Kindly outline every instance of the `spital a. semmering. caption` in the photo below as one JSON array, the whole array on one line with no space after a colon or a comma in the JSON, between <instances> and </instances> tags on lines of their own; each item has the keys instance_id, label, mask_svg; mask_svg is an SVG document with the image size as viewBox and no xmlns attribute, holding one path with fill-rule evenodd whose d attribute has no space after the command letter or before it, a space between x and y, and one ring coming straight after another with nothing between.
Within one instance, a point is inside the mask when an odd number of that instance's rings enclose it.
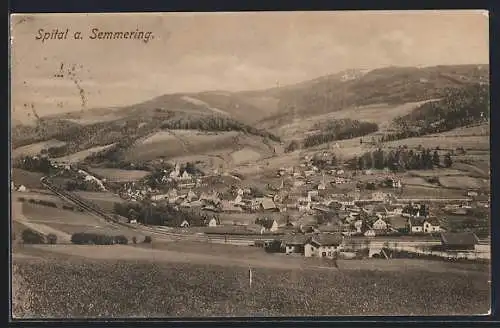
<instances>
[{"instance_id":1,"label":"spital a. semmering. caption","mask_svg":"<svg viewBox=\"0 0 500 328\"><path fill-rule=\"evenodd\" d=\"M67 39L82 40L86 39L95 40L138 40L146 43L155 38L151 31L142 31L138 29L127 31L103 31L98 28L92 28L89 32L89 34L79 31L71 31L69 28L63 29L54 28L56 29L46 30L42 28L38 30L35 39L40 41L43 43L50 40L69 40Z\"/></svg>"}]
</instances>

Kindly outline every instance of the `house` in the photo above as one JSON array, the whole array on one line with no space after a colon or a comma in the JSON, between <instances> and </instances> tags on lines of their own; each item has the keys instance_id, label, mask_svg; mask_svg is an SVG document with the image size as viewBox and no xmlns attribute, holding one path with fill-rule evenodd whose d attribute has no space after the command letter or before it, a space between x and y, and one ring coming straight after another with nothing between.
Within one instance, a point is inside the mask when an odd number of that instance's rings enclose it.
<instances>
[{"instance_id":1,"label":"house","mask_svg":"<svg viewBox=\"0 0 500 328\"><path fill-rule=\"evenodd\" d=\"M272 199L268 198L263 198L260 204L260 209L266 211L277 211L278 209L276 206L276 205Z\"/></svg>"},{"instance_id":2,"label":"house","mask_svg":"<svg viewBox=\"0 0 500 328\"><path fill-rule=\"evenodd\" d=\"M27 189L24 185L20 185L17 190L17 191L22 192L26 192L27 190Z\"/></svg>"},{"instance_id":3,"label":"house","mask_svg":"<svg viewBox=\"0 0 500 328\"><path fill-rule=\"evenodd\" d=\"M343 228L340 222L336 222L338 223L333 223L325 224L318 226L315 230L322 233L337 233L342 232Z\"/></svg>"},{"instance_id":4,"label":"house","mask_svg":"<svg viewBox=\"0 0 500 328\"><path fill-rule=\"evenodd\" d=\"M197 193L195 193L191 190L190 189L186 196L186 200L190 202L196 200L198 198L196 194Z\"/></svg>"},{"instance_id":5,"label":"house","mask_svg":"<svg viewBox=\"0 0 500 328\"><path fill-rule=\"evenodd\" d=\"M232 213L240 213L244 210L241 207L237 206L236 206L231 202L226 200L222 200L221 205L221 210L225 212Z\"/></svg>"},{"instance_id":6,"label":"house","mask_svg":"<svg viewBox=\"0 0 500 328\"><path fill-rule=\"evenodd\" d=\"M412 233L422 233L423 231L424 218L420 217L410 217L409 219L408 217L409 232Z\"/></svg>"},{"instance_id":7,"label":"house","mask_svg":"<svg viewBox=\"0 0 500 328\"><path fill-rule=\"evenodd\" d=\"M478 193L475 191L468 191L467 194L468 197L474 197L478 196Z\"/></svg>"},{"instance_id":8,"label":"house","mask_svg":"<svg viewBox=\"0 0 500 328\"><path fill-rule=\"evenodd\" d=\"M311 209L311 199L308 197L302 197L298 199L297 203L297 207L299 211L307 211Z\"/></svg>"},{"instance_id":9,"label":"house","mask_svg":"<svg viewBox=\"0 0 500 328\"><path fill-rule=\"evenodd\" d=\"M426 218L423 225L423 229L424 233L432 233L441 231L440 227L440 223L438 219L435 217L428 217L430 218Z\"/></svg>"},{"instance_id":10,"label":"house","mask_svg":"<svg viewBox=\"0 0 500 328\"><path fill-rule=\"evenodd\" d=\"M376 232L373 230L367 230L363 235L366 237L374 237L376 236Z\"/></svg>"},{"instance_id":11,"label":"house","mask_svg":"<svg viewBox=\"0 0 500 328\"><path fill-rule=\"evenodd\" d=\"M447 233L443 232L440 236L442 246L447 250L474 250L479 241L477 236L471 232L451 233Z\"/></svg>"},{"instance_id":12,"label":"house","mask_svg":"<svg viewBox=\"0 0 500 328\"><path fill-rule=\"evenodd\" d=\"M274 232L278 231L279 227L279 226L276 220L264 220L261 225L263 229L262 228L261 233L267 231Z\"/></svg>"},{"instance_id":13,"label":"house","mask_svg":"<svg viewBox=\"0 0 500 328\"><path fill-rule=\"evenodd\" d=\"M409 232L412 233L431 233L438 232L442 229L440 229L440 224L438 219L433 217L428 218L422 217L412 217L408 219L409 228Z\"/></svg>"},{"instance_id":14,"label":"house","mask_svg":"<svg viewBox=\"0 0 500 328\"><path fill-rule=\"evenodd\" d=\"M185 220L181 223L180 227L183 228L188 228L190 226L188 221L186 220Z\"/></svg>"},{"instance_id":15,"label":"house","mask_svg":"<svg viewBox=\"0 0 500 328\"><path fill-rule=\"evenodd\" d=\"M315 234L308 240L304 246L304 253L305 257L324 257L331 258L335 257L337 253L341 247L343 242L343 235L336 233L338 234Z\"/></svg>"},{"instance_id":16,"label":"house","mask_svg":"<svg viewBox=\"0 0 500 328\"><path fill-rule=\"evenodd\" d=\"M385 206L386 210L386 216L388 217L397 216L402 214L403 208L400 206L391 205L387 205Z\"/></svg>"},{"instance_id":17,"label":"house","mask_svg":"<svg viewBox=\"0 0 500 328\"><path fill-rule=\"evenodd\" d=\"M300 254L304 255L305 249L305 245L310 238L309 236L302 234L294 234L290 235L284 237L282 241L282 244L285 249L285 253L288 254Z\"/></svg>"},{"instance_id":18,"label":"house","mask_svg":"<svg viewBox=\"0 0 500 328\"><path fill-rule=\"evenodd\" d=\"M357 233L362 233L363 221L361 220L356 220L353 225L354 225L354 229L355 228Z\"/></svg>"},{"instance_id":19,"label":"house","mask_svg":"<svg viewBox=\"0 0 500 328\"><path fill-rule=\"evenodd\" d=\"M378 218L372 225L372 229L377 231L386 231L388 227L387 223L383 220L384 219Z\"/></svg>"},{"instance_id":20,"label":"house","mask_svg":"<svg viewBox=\"0 0 500 328\"><path fill-rule=\"evenodd\" d=\"M489 207L490 199L491 198L486 195L479 195L475 197L474 196L474 201L479 205L485 207Z\"/></svg>"},{"instance_id":21,"label":"house","mask_svg":"<svg viewBox=\"0 0 500 328\"><path fill-rule=\"evenodd\" d=\"M380 201L378 202L386 201L388 197L388 195L387 194L383 192L377 191L378 192L373 192L371 195L371 200L374 201Z\"/></svg>"},{"instance_id":22,"label":"house","mask_svg":"<svg viewBox=\"0 0 500 328\"><path fill-rule=\"evenodd\" d=\"M211 217L213 218L209 220L208 225L210 227L216 227L217 225L217 219L215 217Z\"/></svg>"}]
</instances>

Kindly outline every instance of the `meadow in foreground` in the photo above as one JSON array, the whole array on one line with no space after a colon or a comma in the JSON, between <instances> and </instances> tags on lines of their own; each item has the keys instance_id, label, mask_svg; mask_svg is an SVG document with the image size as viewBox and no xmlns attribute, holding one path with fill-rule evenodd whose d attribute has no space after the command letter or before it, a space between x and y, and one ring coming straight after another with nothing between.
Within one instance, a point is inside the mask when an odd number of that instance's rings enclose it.
<instances>
[{"instance_id":1,"label":"meadow in foreground","mask_svg":"<svg viewBox=\"0 0 500 328\"><path fill-rule=\"evenodd\" d=\"M490 296L487 273L479 271L455 272L445 274L415 270L388 271L368 270L320 270L316 269L286 270L260 268L253 270L253 286L249 287L249 272L247 268L238 267L182 263L149 263L138 261L103 261L84 259L72 259L64 261L56 261L52 259L20 259L13 260L13 317L18 318L40 317L49 318L101 317L161 317L248 316L259 316L378 315L450 315L483 314L489 310Z\"/></svg>"}]
</instances>

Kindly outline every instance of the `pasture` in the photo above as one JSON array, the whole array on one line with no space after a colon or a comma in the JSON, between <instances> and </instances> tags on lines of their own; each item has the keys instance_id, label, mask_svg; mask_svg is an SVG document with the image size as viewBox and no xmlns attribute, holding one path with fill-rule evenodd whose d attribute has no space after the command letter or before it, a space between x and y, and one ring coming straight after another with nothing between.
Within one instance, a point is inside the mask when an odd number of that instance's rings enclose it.
<instances>
[{"instance_id":1,"label":"pasture","mask_svg":"<svg viewBox=\"0 0 500 328\"><path fill-rule=\"evenodd\" d=\"M417 186L412 185L408 186L403 186L401 193L397 198L406 199L410 198L425 199L447 199L445 198L461 199L465 198L463 190L447 189L440 187L433 187Z\"/></svg>"},{"instance_id":2,"label":"pasture","mask_svg":"<svg viewBox=\"0 0 500 328\"><path fill-rule=\"evenodd\" d=\"M110 192L98 192L78 191L74 191L73 193L84 199L89 201L97 205L103 209L107 211L113 210L114 204L118 202L124 202L124 200L117 195Z\"/></svg>"},{"instance_id":3,"label":"pasture","mask_svg":"<svg viewBox=\"0 0 500 328\"><path fill-rule=\"evenodd\" d=\"M434 149L438 147L442 150L454 150L462 146L466 150L483 150L488 151L490 148L490 140L489 136L458 136L454 137L432 136L424 136L422 137L417 137L391 141L384 143L384 148L395 148L406 145L409 148L417 148L425 145L426 148Z\"/></svg>"},{"instance_id":4,"label":"pasture","mask_svg":"<svg viewBox=\"0 0 500 328\"><path fill-rule=\"evenodd\" d=\"M11 173L11 179L15 184L16 186L23 185L29 189L42 189L43 187L40 182L40 179L45 175L38 172L32 172L17 168L12 168Z\"/></svg>"},{"instance_id":5,"label":"pasture","mask_svg":"<svg viewBox=\"0 0 500 328\"><path fill-rule=\"evenodd\" d=\"M90 168L89 172L97 175L100 177L104 178L109 182L134 182L139 180L151 173L143 170L128 170L109 168Z\"/></svg>"},{"instance_id":6,"label":"pasture","mask_svg":"<svg viewBox=\"0 0 500 328\"><path fill-rule=\"evenodd\" d=\"M123 227L117 227L106 222L100 218L85 212L78 212L43 206L34 204L24 203L22 206L22 213L25 219L20 223L47 227L65 234L70 235L78 232L99 233L115 235L124 235L130 238L133 236L139 237L143 235L137 231Z\"/></svg>"},{"instance_id":7,"label":"pasture","mask_svg":"<svg viewBox=\"0 0 500 328\"><path fill-rule=\"evenodd\" d=\"M91 155L107 150L114 146L116 144L113 144L115 143L103 146L98 146L86 149L66 156L60 157L54 159L55 162L70 162L75 163L80 162L84 160Z\"/></svg>"},{"instance_id":8,"label":"pasture","mask_svg":"<svg viewBox=\"0 0 500 328\"><path fill-rule=\"evenodd\" d=\"M55 139L51 139L51 140L39 142L24 146L13 149L11 153L12 158L15 158L23 156L32 156L39 155L42 151L52 147L60 147L66 145L66 143Z\"/></svg>"},{"instance_id":9,"label":"pasture","mask_svg":"<svg viewBox=\"0 0 500 328\"><path fill-rule=\"evenodd\" d=\"M461 176L443 176L439 178L439 181L442 186L447 188L468 189L480 189L488 186L489 184L483 183L481 179L471 177L463 175Z\"/></svg>"},{"instance_id":10,"label":"pasture","mask_svg":"<svg viewBox=\"0 0 500 328\"><path fill-rule=\"evenodd\" d=\"M161 254L173 251L154 251L131 246L59 246L54 247L46 246L24 247L22 254L43 256L43 260L14 256L13 267L13 313L16 318L41 317L47 318L130 317L178 317L182 316L203 317L227 316L366 315L429 315L486 314L490 307L490 279L487 269L481 271L471 266L428 261L410 260L339 261L340 271L324 265L308 266L262 266L258 260L254 261L252 287L249 286L248 265L235 265L229 262L215 262L210 255L197 256L204 262L193 261L191 254L185 261L181 253L175 258L164 261ZM274 260L278 256L262 254ZM289 258L279 262L302 260ZM89 252L89 248L100 251Z\"/></svg>"}]
</instances>

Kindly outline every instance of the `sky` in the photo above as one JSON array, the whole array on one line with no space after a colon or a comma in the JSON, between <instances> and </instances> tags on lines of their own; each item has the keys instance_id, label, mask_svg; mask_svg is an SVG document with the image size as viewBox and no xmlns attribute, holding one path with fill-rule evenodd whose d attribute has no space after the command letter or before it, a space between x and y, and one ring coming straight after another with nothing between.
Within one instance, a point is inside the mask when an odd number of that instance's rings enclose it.
<instances>
[{"instance_id":1,"label":"sky","mask_svg":"<svg viewBox=\"0 0 500 328\"><path fill-rule=\"evenodd\" d=\"M488 15L483 11L461 11L296 12L222 13L82 14L49 14L17 15L11 16L11 100L13 120L26 120L33 116L28 108L32 106L40 116L61 112L126 105L141 102L166 93L223 90L231 91L261 89L300 82L352 68L371 69L387 66L426 66L456 64L488 64L489 58ZM90 39L92 29L103 31L151 31L154 38L146 42L134 39L110 40ZM49 32L56 28L63 31L69 30L66 40L37 40L39 29ZM77 30L81 32L82 39L74 40L74 34ZM71 76L66 74L68 69L73 72Z\"/></svg>"}]
</instances>

